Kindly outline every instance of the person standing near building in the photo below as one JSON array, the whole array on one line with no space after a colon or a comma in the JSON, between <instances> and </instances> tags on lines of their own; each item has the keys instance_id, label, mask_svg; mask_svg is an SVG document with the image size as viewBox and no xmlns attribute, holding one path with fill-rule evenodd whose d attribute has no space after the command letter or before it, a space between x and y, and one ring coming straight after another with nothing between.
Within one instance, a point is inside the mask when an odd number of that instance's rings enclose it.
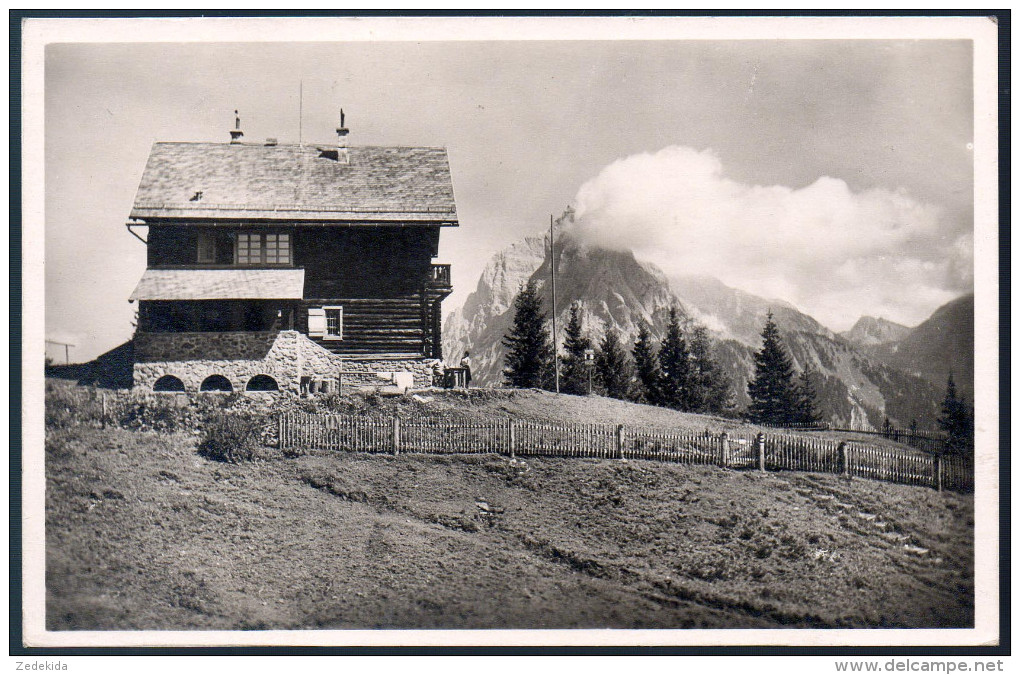
<instances>
[{"instance_id":1,"label":"person standing near building","mask_svg":"<svg viewBox=\"0 0 1020 675\"><path fill-rule=\"evenodd\" d=\"M465 377L465 387L469 388L471 381L471 366L470 362L469 351L465 351L464 355L459 363L460 367L464 369Z\"/></svg>"}]
</instances>

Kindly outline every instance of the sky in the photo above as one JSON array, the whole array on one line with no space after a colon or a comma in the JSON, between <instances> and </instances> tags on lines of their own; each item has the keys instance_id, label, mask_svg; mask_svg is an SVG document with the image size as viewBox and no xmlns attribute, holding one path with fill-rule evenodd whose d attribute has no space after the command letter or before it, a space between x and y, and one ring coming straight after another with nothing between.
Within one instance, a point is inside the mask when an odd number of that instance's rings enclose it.
<instances>
[{"instance_id":1,"label":"sky","mask_svg":"<svg viewBox=\"0 0 1020 675\"><path fill-rule=\"evenodd\" d=\"M151 144L156 141L227 141L238 108L247 140L298 141L299 125L304 142L332 144L340 106L345 109L350 144L447 146L461 227L443 230L438 261L452 263L455 292L443 305L446 312L462 304L492 253L544 227L570 204L578 209L578 233L599 245L631 249L671 274L704 273L752 293L788 300L835 330L846 330L864 313L914 326L945 302L973 288L973 112L971 43L963 40L697 40L562 41L50 44L45 51L45 299L47 339L75 342L71 360L87 360L129 339L135 306L126 302L145 266L144 246L124 229ZM62 347L47 351L62 360Z\"/></svg>"}]
</instances>

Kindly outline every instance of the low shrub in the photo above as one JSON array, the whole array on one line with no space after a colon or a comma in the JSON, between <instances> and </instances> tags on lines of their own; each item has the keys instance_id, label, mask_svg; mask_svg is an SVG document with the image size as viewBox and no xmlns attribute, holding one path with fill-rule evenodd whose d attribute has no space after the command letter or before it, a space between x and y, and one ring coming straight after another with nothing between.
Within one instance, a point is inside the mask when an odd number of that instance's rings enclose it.
<instances>
[{"instance_id":1,"label":"low shrub","mask_svg":"<svg viewBox=\"0 0 1020 675\"><path fill-rule=\"evenodd\" d=\"M58 386L48 383L46 387L45 404L45 423L47 428L55 429L86 425L98 425L102 418L102 405L101 394L94 389L69 386Z\"/></svg>"},{"instance_id":2,"label":"low shrub","mask_svg":"<svg viewBox=\"0 0 1020 675\"><path fill-rule=\"evenodd\" d=\"M198 422L196 411L188 405L181 405L175 397L163 396L128 402L119 411L119 423L126 428L140 430L152 430L162 432L172 432L196 428Z\"/></svg>"},{"instance_id":3,"label":"low shrub","mask_svg":"<svg viewBox=\"0 0 1020 675\"><path fill-rule=\"evenodd\" d=\"M264 423L260 417L220 414L209 419L203 428L202 435L198 448L199 454L214 460L233 463L254 460L261 444L261 434Z\"/></svg>"}]
</instances>

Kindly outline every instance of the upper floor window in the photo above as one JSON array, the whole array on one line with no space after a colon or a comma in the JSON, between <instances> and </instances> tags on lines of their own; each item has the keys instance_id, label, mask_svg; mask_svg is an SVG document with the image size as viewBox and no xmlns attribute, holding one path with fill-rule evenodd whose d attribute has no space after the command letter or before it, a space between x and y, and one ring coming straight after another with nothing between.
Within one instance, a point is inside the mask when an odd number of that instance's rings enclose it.
<instances>
[{"instance_id":1,"label":"upper floor window","mask_svg":"<svg viewBox=\"0 0 1020 675\"><path fill-rule=\"evenodd\" d=\"M217 262L216 257L216 241L215 236L211 233L198 233L198 240L197 263L202 264L214 264Z\"/></svg>"},{"instance_id":2,"label":"upper floor window","mask_svg":"<svg viewBox=\"0 0 1020 675\"><path fill-rule=\"evenodd\" d=\"M261 264L290 265L292 260L290 234L286 233L260 233L242 232L237 234L235 262L240 265L257 265Z\"/></svg>"}]
</instances>

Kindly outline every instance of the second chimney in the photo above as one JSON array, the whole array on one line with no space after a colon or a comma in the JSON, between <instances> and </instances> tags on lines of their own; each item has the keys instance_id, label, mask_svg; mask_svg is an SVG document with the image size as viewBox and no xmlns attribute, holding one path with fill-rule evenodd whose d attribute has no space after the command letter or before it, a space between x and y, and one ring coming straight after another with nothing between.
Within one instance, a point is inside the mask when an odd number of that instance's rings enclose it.
<instances>
[{"instance_id":1,"label":"second chimney","mask_svg":"<svg viewBox=\"0 0 1020 675\"><path fill-rule=\"evenodd\" d=\"M231 140L231 144L236 144L241 143L241 139L244 134L240 127L240 121L239 114L237 110L235 110L235 128L230 131Z\"/></svg>"}]
</instances>

